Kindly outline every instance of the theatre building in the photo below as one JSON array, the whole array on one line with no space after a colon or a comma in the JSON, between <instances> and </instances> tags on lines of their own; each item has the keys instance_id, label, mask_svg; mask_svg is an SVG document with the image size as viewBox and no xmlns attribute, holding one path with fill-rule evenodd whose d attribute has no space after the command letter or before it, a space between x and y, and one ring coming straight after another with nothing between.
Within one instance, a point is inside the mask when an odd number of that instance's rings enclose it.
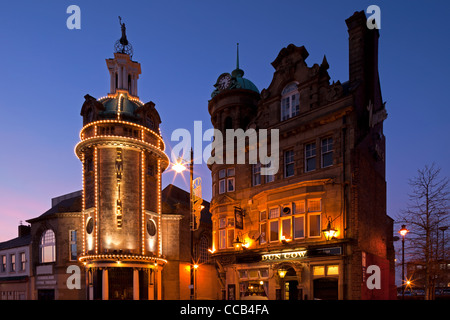
<instances>
[{"instance_id":1,"label":"theatre building","mask_svg":"<svg viewBox=\"0 0 450 320\"><path fill-rule=\"evenodd\" d=\"M208 106L214 128L223 132L225 151L227 129L243 129L248 135L254 128L260 145L248 141L241 152L235 141L234 163L223 157L222 165L218 160L219 148L213 149L212 158L217 161L210 164L213 192L211 207L213 226L213 245L211 249L218 269L222 299L246 299L255 295L281 300L312 299L389 299L395 297L394 274L393 222L386 212L385 145L383 123L387 115L381 92L378 71L378 30L367 29L365 12L357 12L346 20L349 38L349 80L330 82L329 67L326 57L320 64L307 65L308 52L305 47L291 44L281 50L272 63L274 70L273 79L267 88L260 91L244 74L238 63L234 71L220 74ZM372 265L379 266L381 289L369 289L366 282L370 274L366 269ZM258 153L256 163L249 163L251 153L267 141L267 155L275 158L267 160ZM237 155L246 155L245 164L237 164ZM261 129L267 129L267 140L262 139ZM275 144L278 140L278 148L273 151Z\"/></svg>"}]
</instances>

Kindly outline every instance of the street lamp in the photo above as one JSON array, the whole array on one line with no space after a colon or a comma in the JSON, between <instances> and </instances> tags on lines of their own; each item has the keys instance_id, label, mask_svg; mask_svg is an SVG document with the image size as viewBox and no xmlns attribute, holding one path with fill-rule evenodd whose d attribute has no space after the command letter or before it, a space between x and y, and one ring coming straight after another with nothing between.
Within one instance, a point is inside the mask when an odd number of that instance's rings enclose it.
<instances>
[{"instance_id":1,"label":"street lamp","mask_svg":"<svg viewBox=\"0 0 450 320\"><path fill-rule=\"evenodd\" d=\"M331 223L331 219L332 218L328 217L328 221L326 229L323 229L322 232L324 234L327 241L333 239L337 234L337 229L333 228L332 229Z\"/></svg>"},{"instance_id":2,"label":"street lamp","mask_svg":"<svg viewBox=\"0 0 450 320\"><path fill-rule=\"evenodd\" d=\"M193 300L195 299L194 269L198 269L198 265L194 261L193 235L194 231L193 224L193 203L192 199L193 195L193 151L191 147L189 166L190 178L189 187L190 185L190 214L191 224L190 231L191 255L191 265L194 266L190 268L190 299ZM172 168L176 173L180 173L184 172L187 168L185 162L181 159L173 164L172 163Z\"/></svg>"},{"instance_id":3,"label":"street lamp","mask_svg":"<svg viewBox=\"0 0 450 320\"><path fill-rule=\"evenodd\" d=\"M405 285L406 281L405 281L404 262L404 254L405 250L404 248L405 238L406 234L410 231L406 228L406 225L402 225L402 227L399 231L399 232L402 237L402 300L404 300Z\"/></svg>"}]
</instances>

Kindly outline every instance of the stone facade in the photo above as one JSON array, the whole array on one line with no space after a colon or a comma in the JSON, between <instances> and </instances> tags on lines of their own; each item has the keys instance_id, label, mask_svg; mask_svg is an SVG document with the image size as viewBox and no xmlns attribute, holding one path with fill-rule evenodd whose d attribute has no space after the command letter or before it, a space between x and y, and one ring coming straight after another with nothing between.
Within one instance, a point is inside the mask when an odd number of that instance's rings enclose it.
<instances>
[{"instance_id":1,"label":"stone facade","mask_svg":"<svg viewBox=\"0 0 450 320\"><path fill-rule=\"evenodd\" d=\"M239 68L232 72L230 85L220 88L223 76L219 77L216 87L208 106L213 126L224 133L228 129L260 132L266 128L268 133L267 157L277 136L270 133L278 130L279 140L277 155L280 167L269 175L261 175L261 169L270 166L259 153L257 163L250 163L250 156L257 145L250 142L243 151L246 155L245 164L237 164L237 155L240 151L235 149L234 165L224 158L224 164L210 164L213 184L211 207L213 226L213 251L221 277L223 298L242 299L251 294L263 295L271 299L387 299L395 296L392 233L392 220L386 215L385 140L382 128L386 113L379 86L378 67L378 30L367 30L365 12L357 12L346 21L349 34L349 81L330 83L327 60L309 67L306 62L308 55L306 48L290 45L282 49L272 64L275 70L272 81L267 88L259 91L232 85L244 74ZM367 289L365 270L372 263L381 267L382 288L376 291ZM331 229L337 232L332 239L326 239L324 232ZM238 219L243 219L243 226L239 225Z\"/></svg>"}]
</instances>

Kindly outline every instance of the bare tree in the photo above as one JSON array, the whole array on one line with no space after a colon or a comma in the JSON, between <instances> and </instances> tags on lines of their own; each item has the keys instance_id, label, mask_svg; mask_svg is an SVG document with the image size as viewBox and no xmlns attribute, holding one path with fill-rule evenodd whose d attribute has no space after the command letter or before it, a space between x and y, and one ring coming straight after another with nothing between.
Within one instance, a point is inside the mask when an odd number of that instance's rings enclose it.
<instances>
[{"instance_id":1,"label":"bare tree","mask_svg":"<svg viewBox=\"0 0 450 320\"><path fill-rule=\"evenodd\" d=\"M429 300L434 298L434 291L435 280L439 272L438 259L440 250L438 246L439 234L439 227L447 226L448 220L448 203L450 199L449 182L449 178L441 176L441 169L433 163L431 166L426 166L422 169L418 169L417 176L409 180L409 184L412 190L409 196L409 202L406 209L401 212L400 217L401 222L407 225L410 232L408 235L408 257L423 264L424 270L425 299Z\"/></svg>"}]
</instances>

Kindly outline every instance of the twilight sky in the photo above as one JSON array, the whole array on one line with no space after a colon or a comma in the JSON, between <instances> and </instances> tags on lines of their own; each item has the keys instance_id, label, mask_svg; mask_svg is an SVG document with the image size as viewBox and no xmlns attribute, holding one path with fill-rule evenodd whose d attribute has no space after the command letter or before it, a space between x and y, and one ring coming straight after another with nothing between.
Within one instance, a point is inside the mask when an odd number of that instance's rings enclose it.
<instances>
[{"instance_id":1,"label":"twilight sky","mask_svg":"<svg viewBox=\"0 0 450 320\"><path fill-rule=\"evenodd\" d=\"M388 198L388 214L394 218L407 201L408 179L416 174L417 169L434 162L441 167L443 175L450 176L450 137L448 91L450 70L449 57L450 46L448 21L449 3L442 1L299 1L250 0L140 1L73 1L51 0L42 1L22 0L2 3L0 13L0 112L0 137L2 141L0 152L0 242L16 237L18 222L38 216L50 208L52 198L81 189L81 163L73 152L82 124L80 113L85 93L98 98L109 93L109 75L104 59L113 57L114 44L121 36L118 15L126 22L128 39L134 47L133 59L141 63L142 71L138 86L140 100L144 102L154 101L162 119L162 133L169 151L176 144L169 139L174 129L183 128L193 131L194 121L202 121L204 130L211 128L207 105L218 75L235 69L236 43L240 42L240 67L260 91L270 84L274 70L270 64L282 48L292 43L298 46L304 45L310 54L306 61L309 66L321 62L325 53L329 64L331 81L348 81L348 36L345 20L356 11L366 10L369 5L376 4L381 8L381 23L379 53L379 67L383 98L387 103L388 118L385 122ZM74 4L81 8L81 30L70 30L66 27L67 7ZM204 164L195 166L195 176L202 176L204 198L209 201L211 196L211 181L209 169ZM172 173L164 173L163 187L174 180ZM174 181L181 188L188 190L188 184L180 177Z\"/></svg>"}]
</instances>

